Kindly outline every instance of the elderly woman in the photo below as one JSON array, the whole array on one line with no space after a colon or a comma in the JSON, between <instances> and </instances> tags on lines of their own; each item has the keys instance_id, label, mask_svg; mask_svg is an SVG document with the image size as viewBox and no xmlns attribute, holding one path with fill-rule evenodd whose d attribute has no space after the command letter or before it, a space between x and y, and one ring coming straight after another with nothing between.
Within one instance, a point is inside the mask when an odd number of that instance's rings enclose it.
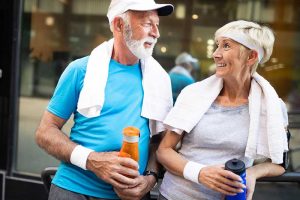
<instances>
[{"instance_id":1,"label":"elderly woman","mask_svg":"<svg viewBox=\"0 0 300 200\"><path fill-rule=\"evenodd\" d=\"M285 170L281 165L283 161L283 153L288 150L285 127L287 126L287 115L285 107L273 88L266 80L255 72L258 64L266 62L271 57L274 41L273 32L268 28L249 21L234 21L218 29L215 34L215 40L217 47L213 55L217 67L214 75L200 82L195 83L185 88L180 94L174 107L168 115L164 122L168 129L156 153L159 161L167 170L160 188L159 200L206 199L223 199L225 195L235 195L247 187L247 199L251 199L255 188L256 179L268 176L277 176L283 174ZM224 169L225 162L236 157L243 161L247 168L246 172L247 184L243 185L239 176ZM181 146L177 151L176 147L181 141ZM254 165L255 160L264 161Z\"/></svg>"}]
</instances>

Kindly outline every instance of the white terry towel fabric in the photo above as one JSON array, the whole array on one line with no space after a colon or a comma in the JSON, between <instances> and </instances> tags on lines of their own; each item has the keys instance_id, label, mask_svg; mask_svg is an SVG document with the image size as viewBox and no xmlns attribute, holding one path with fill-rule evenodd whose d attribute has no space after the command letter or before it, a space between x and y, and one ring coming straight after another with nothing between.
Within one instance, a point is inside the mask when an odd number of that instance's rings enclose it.
<instances>
[{"instance_id":1,"label":"white terry towel fabric","mask_svg":"<svg viewBox=\"0 0 300 200\"><path fill-rule=\"evenodd\" d=\"M144 91L144 95L141 116L150 119L150 130L153 135L164 130L163 121L171 108L173 103L170 79L168 75L160 65L153 57L149 57L149 58L141 60L141 66L143 78L143 82L142 83ZM105 100L105 88L107 80L109 68L109 63L111 59L113 49L114 39L112 39L101 44L92 51L89 57L83 87L80 94L77 106L77 111L84 116L89 118L100 116L102 107Z\"/></svg>"},{"instance_id":2,"label":"white terry towel fabric","mask_svg":"<svg viewBox=\"0 0 300 200\"><path fill-rule=\"evenodd\" d=\"M253 159L270 158L273 163L279 164L283 162L283 153L289 150L288 149L287 138L285 128L288 124L287 119L287 115L284 104L268 81L259 75L256 72L253 76L251 83L251 87L248 99L249 101L249 113L250 119L249 132L245 154L245 156ZM183 130L189 132L193 129L215 100L223 87L223 80L214 75L206 79L186 87L180 94L174 107L167 116L164 123L167 126Z\"/></svg>"}]
</instances>

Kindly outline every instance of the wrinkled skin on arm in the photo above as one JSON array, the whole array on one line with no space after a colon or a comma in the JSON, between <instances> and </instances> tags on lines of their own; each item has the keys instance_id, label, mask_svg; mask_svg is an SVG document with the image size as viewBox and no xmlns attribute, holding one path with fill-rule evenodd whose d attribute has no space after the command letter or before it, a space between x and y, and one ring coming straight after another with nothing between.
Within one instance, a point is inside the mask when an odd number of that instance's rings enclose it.
<instances>
[{"instance_id":1,"label":"wrinkled skin on arm","mask_svg":"<svg viewBox=\"0 0 300 200\"><path fill-rule=\"evenodd\" d=\"M130 158L126 158L118 157L118 152L93 152L89 154L86 165L87 169L93 172L100 178L106 182L116 187L123 188L134 187L140 182L136 179L139 175L138 168L138 163ZM65 162L70 162L70 157L73 150L77 144L70 140L68 136L64 134L61 130L66 121L47 111L43 114L40 124L36 132L36 143L48 153L58 159ZM128 179L128 176L133 177Z\"/></svg>"}]
</instances>

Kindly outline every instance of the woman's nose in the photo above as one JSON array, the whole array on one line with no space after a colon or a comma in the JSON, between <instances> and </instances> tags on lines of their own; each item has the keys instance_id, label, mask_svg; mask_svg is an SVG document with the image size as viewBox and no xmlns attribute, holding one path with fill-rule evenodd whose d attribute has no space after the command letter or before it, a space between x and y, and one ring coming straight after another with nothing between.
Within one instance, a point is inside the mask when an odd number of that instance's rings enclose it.
<instances>
[{"instance_id":1,"label":"woman's nose","mask_svg":"<svg viewBox=\"0 0 300 200\"><path fill-rule=\"evenodd\" d=\"M216 58L222 57L221 56L221 51L220 53L219 48L217 48L213 53L213 57Z\"/></svg>"}]
</instances>

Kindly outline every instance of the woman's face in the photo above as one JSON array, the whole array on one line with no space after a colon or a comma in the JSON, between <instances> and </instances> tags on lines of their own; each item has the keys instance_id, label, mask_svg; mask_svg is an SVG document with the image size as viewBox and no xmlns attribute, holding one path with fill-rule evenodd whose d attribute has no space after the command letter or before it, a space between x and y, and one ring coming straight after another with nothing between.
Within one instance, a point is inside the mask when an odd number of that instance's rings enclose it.
<instances>
[{"instance_id":1,"label":"woman's face","mask_svg":"<svg viewBox=\"0 0 300 200\"><path fill-rule=\"evenodd\" d=\"M230 77L234 78L238 78L247 74L248 72L250 75L250 67L246 67L247 60L248 54L246 48L244 48L238 43L228 38L220 37L216 39L216 43L217 47L214 53L213 52L213 56L216 66L216 74L218 77L225 78Z\"/></svg>"}]
</instances>

